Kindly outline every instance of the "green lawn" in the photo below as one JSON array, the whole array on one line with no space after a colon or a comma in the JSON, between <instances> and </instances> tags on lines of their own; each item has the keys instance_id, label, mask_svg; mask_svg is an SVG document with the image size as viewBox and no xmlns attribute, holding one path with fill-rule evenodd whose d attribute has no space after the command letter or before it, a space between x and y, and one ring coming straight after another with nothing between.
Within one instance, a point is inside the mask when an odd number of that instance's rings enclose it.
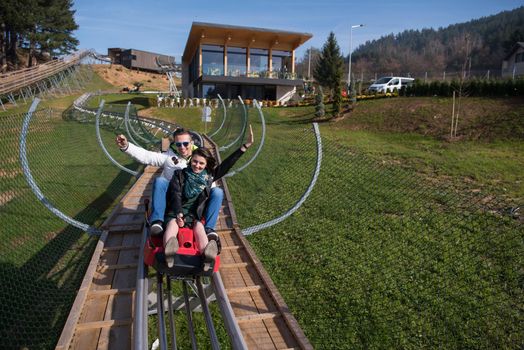
<instances>
[{"instance_id":1,"label":"green lawn","mask_svg":"<svg viewBox=\"0 0 524 350\"><path fill-rule=\"evenodd\" d=\"M0 296L1 303L0 348L50 348L55 345L71 307L96 243L96 238L90 238L80 230L66 224L45 208L37 199L26 183L18 159L18 139L23 115L0 117L0 158L1 162L0 191L0 221L2 225L0 236ZM61 114L43 111L35 114L29 130L27 142L28 161L35 181L49 202L67 215L85 224L97 226L103 222L119 199L134 181L132 177L113 166L101 151L96 141L94 125L62 120ZM114 134L105 130L101 130L102 137L113 157L132 169L136 169L136 165L114 147Z\"/></svg>"},{"instance_id":2,"label":"green lawn","mask_svg":"<svg viewBox=\"0 0 524 350\"><path fill-rule=\"evenodd\" d=\"M519 349L524 342L523 290L524 242L521 216L511 216L511 208L521 204L524 192L522 183L524 112L522 99L465 99L458 140L448 140L450 99L422 98L402 98L360 102L346 119L320 124L323 147L322 169L315 188L302 207L284 222L254 234L248 238L315 349L363 348L406 349L434 348ZM1 288L0 348L48 348L55 345L96 241L57 219L40 204L25 183L18 159L18 136L22 115L7 117L27 110L29 104L0 113L0 152ZM62 120L60 114L39 113L31 127L28 142L29 161L36 182L53 205L76 219L92 225L99 225L134 180L110 164L95 141L93 125ZM314 107L266 108L267 139L259 158L240 174L228 180L242 229L277 217L295 204L310 182L316 159L316 146L310 123ZM200 120L201 108L156 108L152 97L139 94L104 95L107 104L122 111L129 100L145 115L169 120L198 131L214 131L221 116L213 114L214 121L206 125ZM232 112L232 118L215 138L220 146L231 142L239 131L241 112ZM136 169L136 165L114 147L114 131L102 129L103 140L112 156L128 167ZM79 94L41 102L41 107L67 108ZM248 115L258 141L261 129L257 112L251 108ZM213 312L223 347L229 346L215 304ZM111 88L95 75L89 91L104 90ZM177 321L182 347L190 345L181 319ZM257 144L238 163L237 168L250 159ZM200 338L204 339L201 315L196 315ZM156 322L151 318L150 335Z\"/></svg>"},{"instance_id":3,"label":"green lawn","mask_svg":"<svg viewBox=\"0 0 524 350\"><path fill-rule=\"evenodd\" d=\"M507 215L507 207L517 204L522 195L521 170L524 163L521 140L506 137L449 142L434 136L409 133L351 129L350 124L359 121L344 120L320 125L324 150L321 173L314 191L302 207L283 223L254 234L248 238L315 348L486 348L518 348L524 341L520 325L524 320L521 306L524 301L522 286L524 248L522 222ZM311 118L311 108L275 108L265 110L268 123L267 144L258 159L240 175L228 180L241 226L245 228L274 218L292 206L310 181L316 154L310 126L299 121Z\"/></svg>"}]
</instances>

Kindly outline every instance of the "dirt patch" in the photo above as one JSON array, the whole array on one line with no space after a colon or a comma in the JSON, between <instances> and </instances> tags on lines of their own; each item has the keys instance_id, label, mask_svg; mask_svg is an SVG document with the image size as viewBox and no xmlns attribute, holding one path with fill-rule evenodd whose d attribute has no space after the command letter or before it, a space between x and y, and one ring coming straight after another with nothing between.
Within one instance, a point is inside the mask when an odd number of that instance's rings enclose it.
<instances>
[{"instance_id":1,"label":"dirt patch","mask_svg":"<svg viewBox=\"0 0 524 350\"><path fill-rule=\"evenodd\" d=\"M8 191L0 193L0 207L5 205L15 198L17 193L15 190L10 190L12 191Z\"/></svg>"},{"instance_id":2,"label":"dirt patch","mask_svg":"<svg viewBox=\"0 0 524 350\"><path fill-rule=\"evenodd\" d=\"M130 89L133 88L133 83L138 82L143 84L140 89L142 90L169 91L169 83L165 74L153 73L127 69L120 65L112 64L114 65L93 65L94 71L107 82L121 89L125 87ZM180 88L181 84L179 79L175 79L175 84Z\"/></svg>"},{"instance_id":3,"label":"dirt patch","mask_svg":"<svg viewBox=\"0 0 524 350\"><path fill-rule=\"evenodd\" d=\"M13 178L22 173L23 172L19 169L15 170L10 170L0 169L0 177L9 179Z\"/></svg>"}]
</instances>

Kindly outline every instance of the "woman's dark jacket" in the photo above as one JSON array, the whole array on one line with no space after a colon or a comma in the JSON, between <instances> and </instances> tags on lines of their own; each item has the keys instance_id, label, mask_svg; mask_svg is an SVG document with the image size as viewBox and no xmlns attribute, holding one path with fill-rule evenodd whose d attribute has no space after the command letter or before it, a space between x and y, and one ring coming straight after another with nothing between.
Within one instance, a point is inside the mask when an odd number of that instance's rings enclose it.
<instances>
[{"instance_id":1,"label":"woman's dark jacket","mask_svg":"<svg viewBox=\"0 0 524 350\"><path fill-rule=\"evenodd\" d=\"M197 200L195 218L196 220L200 220L203 216L210 193L212 183L224 176L244 153L240 148L239 148L216 167L209 178L206 188L198 195ZM185 179L184 169L180 169L175 171L169 185L167 193L166 214L167 218L175 218L177 214L182 213L183 186ZM188 168L192 165L188 164Z\"/></svg>"}]
</instances>

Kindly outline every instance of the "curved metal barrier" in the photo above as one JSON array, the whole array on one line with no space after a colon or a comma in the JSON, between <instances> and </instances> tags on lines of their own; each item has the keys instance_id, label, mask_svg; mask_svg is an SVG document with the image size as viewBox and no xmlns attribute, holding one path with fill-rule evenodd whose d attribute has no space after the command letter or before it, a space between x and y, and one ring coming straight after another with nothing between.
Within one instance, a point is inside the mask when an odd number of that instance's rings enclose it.
<instances>
[{"instance_id":1,"label":"curved metal barrier","mask_svg":"<svg viewBox=\"0 0 524 350\"><path fill-rule=\"evenodd\" d=\"M316 167L310 184L305 192L294 206L285 213L279 217L264 223L247 228L241 231L245 235L249 235L256 232L274 225L281 222L294 213L304 202L308 197L313 189L317 181L320 171L322 159L322 143L319 128L317 123L313 123L313 127L315 135L317 142L317 158Z\"/></svg>"},{"instance_id":2,"label":"curved metal barrier","mask_svg":"<svg viewBox=\"0 0 524 350\"><path fill-rule=\"evenodd\" d=\"M264 145L266 132L266 128L265 119L259 103L255 100L253 100L253 103L257 109L258 110L261 121L262 126L262 130L261 141L257 149L257 150L251 159L243 165L237 169L228 173L223 177L230 177L240 172L249 166L257 157L262 149Z\"/></svg>"},{"instance_id":3,"label":"curved metal barrier","mask_svg":"<svg viewBox=\"0 0 524 350\"><path fill-rule=\"evenodd\" d=\"M222 105L223 112L223 116L221 124L214 132L208 135L210 137L211 137L217 134L222 128L225 122L227 114L227 110L224 102L220 94L217 94L218 97Z\"/></svg>"},{"instance_id":4,"label":"curved metal barrier","mask_svg":"<svg viewBox=\"0 0 524 350\"><path fill-rule=\"evenodd\" d=\"M105 147L101 138L100 131L100 115L104 105L105 101L103 100L102 100L99 107L98 111L96 115L96 130L97 140L102 150L109 160L116 166L120 169L136 177L139 176L139 173L135 171L128 169L117 162L109 153Z\"/></svg>"},{"instance_id":5,"label":"curved metal barrier","mask_svg":"<svg viewBox=\"0 0 524 350\"><path fill-rule=\"evenodd\" d=\"M243 110L243 124L242 129L239 134L237 138L229 144L225 146L221 146L219 149L221 152L228 149L229 148L234 145L241 140L244 135L247 125L248 117L247 113L247 109L240 95L238 98L242 106Z\"/></svg>"},{"instance_id":6,"label":"curved metal barrier","mask_svg":"<svg viewBox=\"0 0 524 350\"><path fill-rule=\"evenodd\" d=\"M20 154L20 163L21 161L24 176L30 188L41 203L54 214L59 218L67 223L84 231L91 235L100 235L103 231L78 221L66 215L49 202L36 183L31 173L27 157L26 142L29 126L32 116L41 99L35 98L31 106L24 119L20 137L20 142L19 146Z\"/></svg>"}]
</instances>

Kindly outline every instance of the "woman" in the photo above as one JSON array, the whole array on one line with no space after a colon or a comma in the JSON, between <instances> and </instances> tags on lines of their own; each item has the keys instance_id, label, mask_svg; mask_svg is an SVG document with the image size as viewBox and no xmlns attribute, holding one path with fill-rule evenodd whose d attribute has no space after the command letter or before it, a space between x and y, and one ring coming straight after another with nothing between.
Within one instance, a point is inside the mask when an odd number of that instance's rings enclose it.
<instances>
[{"instance_id":1,"label":"woman","mask_svg":"<svg viewBox=\"0 0 524 350\"><path fill-rule=\"evenodd\" d=\"M208 149L200 148L193 151L190 166L184 169L175 171L172 178L167 192L166 229L164 236L164 250L168 267L172 267L174 262L174 256L179 247L177 235L179 227L189 226L193 228L197 248L204 255L204 270L208 269L218 253L217 236L214 232L208 237L201 221L209 196L211 184L225 175L240 157L252 144L254 139L252 129L250 124L248 141L216 167L216 161Z\"/></svg>"}]
</instances>

